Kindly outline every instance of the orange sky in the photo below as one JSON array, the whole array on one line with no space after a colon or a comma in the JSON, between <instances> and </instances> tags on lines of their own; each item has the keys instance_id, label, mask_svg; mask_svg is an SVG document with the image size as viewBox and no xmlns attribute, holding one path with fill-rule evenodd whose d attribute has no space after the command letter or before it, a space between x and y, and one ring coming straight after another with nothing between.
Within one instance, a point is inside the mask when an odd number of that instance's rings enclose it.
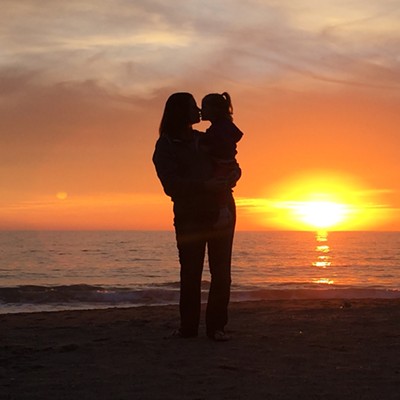
<instances>
[{"instance_id":1,"label":"orange sky","mask_svg":"<svg viewBox=\"0 0 400 400\"><path fill-rule=\"evenodd\" d=\"M336 229L365 229L400 230L400 168L398 160L400 115L399 5L392 1L279 1L136 1L50 1L40 8L34 0L3 0L0 31L0 229L172 229L171 203L161 190L151 160L161 114L167 97L175 91L191 91L198 101L207 93L229 91L233 99L235 123L246 133L239 145L238 159L243 170L243 177L235 191L238 207L238 229L303 229L302 225L291 219L284 208L315 196L346 203L352 211L352 217ZM209 125L202 123L199 128L204 129Z\"/></svg>"}]
</instances>

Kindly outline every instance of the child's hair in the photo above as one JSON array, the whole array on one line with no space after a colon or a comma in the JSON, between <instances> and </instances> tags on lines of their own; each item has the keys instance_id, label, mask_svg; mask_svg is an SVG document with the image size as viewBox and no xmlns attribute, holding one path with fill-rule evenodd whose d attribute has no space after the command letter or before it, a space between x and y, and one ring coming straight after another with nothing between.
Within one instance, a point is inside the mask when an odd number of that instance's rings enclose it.
<instances>
[{"instance_id":1,"label":"child's hair","mask_svg":"<svg viewBox=\"0 0 400 400\"><path fill-rule=\"evenodd\" d=\"M212 93L205 96L202 101L202 104L207 103L213 110L214 115L218 118L226 118L232 120L233 108L231 98L228 92L223 92L222 94L216 93Z\"/></svg>"}]
</instances>

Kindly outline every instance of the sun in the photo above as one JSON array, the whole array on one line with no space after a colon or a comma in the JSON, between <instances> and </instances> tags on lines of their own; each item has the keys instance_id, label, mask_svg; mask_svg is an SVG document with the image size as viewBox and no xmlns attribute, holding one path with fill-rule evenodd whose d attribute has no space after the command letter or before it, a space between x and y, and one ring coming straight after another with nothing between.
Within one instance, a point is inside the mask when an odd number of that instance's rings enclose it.
<instances>
[{"instance_id":1,"label":"sun","mask_svg":"<svg viewBox=\"0 0 400 400\"><path fill-rule=\"evenodd\" d=\"M275 207L280 210L279 215L281 222L300 230L330 230L340 228L348 222L354 212L354 206L334 200L332 195L326 193L317 195L309 195L310 199L283 201L279 201L275 203ZM317 198L325 198L323 201ZM332 198L331 201L326 199Z\"/></svg>"},{"instance_id":2,"label":"sun","mask_svg":"<svg viewBox=\"0 0 400 400\"><path fill-rule=\"evenodd\" d=\"M265 226L272 229L302 231L347 231L379 229L390 222L393 209L383 203L378 195L381 191L367 188L356 179L348 175L321 171L323 172L310 172L303 175L298 175L276 184L268 189L268 194L259 198L239 198L236 203L239 207L240 212L245 213L253 219L254 227Z\"/></svg>"},{"instance_id":3,"label":"sun","mask_svg":"<svg viewBox=\"0 0 400 400\"><path fill-rule=\"evenodd\" d=\"M275 208L277 225L297 230L347 230L360 225L360 222L366 221L362 203L360 199L357 195L360 191L356 182L346 177L335 174L322 173L318 174L314 173L303 176L298 176L291 180L282 184L277 192L277 197L273 204Z\"/></svg>"},{"instance_id":4,"label":"sun","mask_svg":"<svg viewBox=\"0 0 400 400\"><path fill-rule=\"evenodd\" d=\"M344 221L349 210L347 205L329 201L305 201L303 202L295 202L293 205L293 212L298 219L311 227L319 229L326 229L331 228Z\"/></svg>"}]
</instances>

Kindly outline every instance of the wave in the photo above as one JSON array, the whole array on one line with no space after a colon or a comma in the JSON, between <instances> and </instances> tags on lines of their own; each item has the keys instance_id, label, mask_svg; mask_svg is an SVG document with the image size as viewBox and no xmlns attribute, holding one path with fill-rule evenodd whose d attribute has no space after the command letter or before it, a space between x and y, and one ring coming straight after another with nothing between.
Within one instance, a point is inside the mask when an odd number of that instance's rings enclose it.
<instances>
[{"instance_id":1,"label":"wave","mask_svg":"<svg viewBox=\"0 0 400 400\"><path fill-rule=\"evenodd\" d=\"M298 288L296 289L260 289L240 291L233 292L231 297L233 301L271 300L282 300L331 299L389 299L400 298L400 290L377 288L340 288L318 289L302 289Z\"/></svg>"},{"instance_id":2,"label":"wave","mask_svg":"<svg viewBox=\"0 0 400 400\"><path fill-rule=\"evenodd\" d=\"M146 286L140 286L132 288L122 287L111 287L88 285L37 286L33 285L0 288L0 313L17 312L86 308L122 307L131 306L178 304L179 298L179 282L173 282L150 287ZM385 299L400 298L400 290L373 287L367 288L341 287L326 288L272 287L267 288L257 287L233 286L231 296L233 302L262 300L309 299L346 299L379 298ZM207 301L207 294L209 285L206 281L203 290L203 302Z\"/></svg>"},{"instance_id":3,"label":"wave","mask_svg":"<svg viewBox=\"0 0 400 400\"><path fill-rule=\"evenodd\" d=\"M92 304L101 303L113 305L129 303L130 304L149 304L158 299L162 303L170 301L175 301L176 294L179 289L172 284L167 289L163 285L153 287L131 288L109 287L86 285L75 285L45 286L28 285L13 287L6 287L0 288L0 304L50 304L83 303Z\"/></svg>"}]
</instances>

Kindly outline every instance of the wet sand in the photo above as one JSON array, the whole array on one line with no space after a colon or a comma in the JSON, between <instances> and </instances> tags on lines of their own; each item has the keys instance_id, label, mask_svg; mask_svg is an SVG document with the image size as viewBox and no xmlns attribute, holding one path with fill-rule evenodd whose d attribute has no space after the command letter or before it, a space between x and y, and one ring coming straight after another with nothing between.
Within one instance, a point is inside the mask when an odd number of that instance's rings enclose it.
<instances>
[{"instance_id":1,"label":"wet sand","mask_svg":"<svg viewBox=\"0 0 400 400\"><path fill-rule=\"evenodd\" d=\"M295 300L231 303L229 330L234 339L225 343L215 343L206 338L202 324L198 339L173 339L170 334L178 323L178 310L176 306L0 315L0 399L111 399L252 399L327 399L398 400L400 396L400 299L386 300Z\"/></svg>"}]
</instances>

